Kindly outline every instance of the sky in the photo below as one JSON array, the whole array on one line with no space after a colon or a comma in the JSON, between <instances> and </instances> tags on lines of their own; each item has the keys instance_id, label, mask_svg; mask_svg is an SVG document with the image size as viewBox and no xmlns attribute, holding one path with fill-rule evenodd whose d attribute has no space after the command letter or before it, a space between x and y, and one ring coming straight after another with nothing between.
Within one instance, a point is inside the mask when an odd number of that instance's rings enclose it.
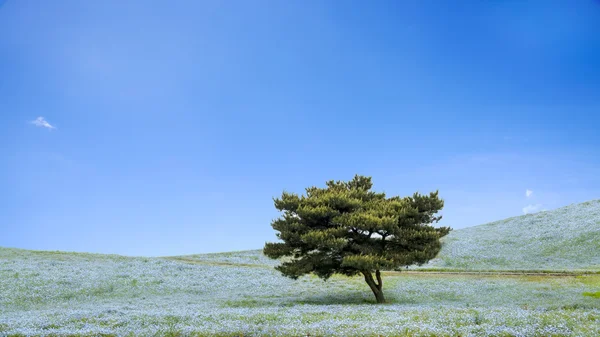
<instances>
[{"instance_id":1,"label":"sky","mask_svg":"<svg viewBox=\"0 0 600 337\"><path fill-rule=\"evenodd\" d=\"M402 196L438 190L445 203L441 224L457 229L600 198L600 2L591 0L557 1L262 1L149 1L143 0L70 1L0 0L0 247L159 256L256 249L277 238L269 223L279 215L272 202L284 191L303 193L308 186L323 186L327 180L349 180L356 174L372 176L375 190Z\"/></svg>"}]
</instances>

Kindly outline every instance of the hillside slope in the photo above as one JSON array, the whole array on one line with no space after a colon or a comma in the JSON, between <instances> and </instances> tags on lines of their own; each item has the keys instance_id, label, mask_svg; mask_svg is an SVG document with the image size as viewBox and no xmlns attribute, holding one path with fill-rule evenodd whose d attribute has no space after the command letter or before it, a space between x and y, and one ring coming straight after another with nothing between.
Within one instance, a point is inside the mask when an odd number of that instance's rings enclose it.
<instances>
[{"instance_id":1,"label":"hillside slope","mask_svg":"<svg viewBox=\"0 0 600 337\"><path fill-rule=\"evenodd\" d=\"M487 224L451 231L449 235L443 238L443 247L437 258L422 266L412 266L408 269L443 269L477 271L516 271L520 270L561 271L600 271L600 199L571 205L554 210L505 219ZM257 265L272 267L280 262L264 257L261 250L191 255L177 258L187 260L203 261L207 263L218 263L248 265Z\"/></svg>"},{"instance_id":2,"label":"hillside slope","mask_svg":"<svg viewBox=\"0 0 600 337\"><path fill-rule=\"evenodd\" d=\"M420 268L444 268L466 270L600 270L600 199L579 204L575 204L553 210L511 218L491 223L453 231L443 239L443 247L438 257Z\"/></svg>"}]
</instances>

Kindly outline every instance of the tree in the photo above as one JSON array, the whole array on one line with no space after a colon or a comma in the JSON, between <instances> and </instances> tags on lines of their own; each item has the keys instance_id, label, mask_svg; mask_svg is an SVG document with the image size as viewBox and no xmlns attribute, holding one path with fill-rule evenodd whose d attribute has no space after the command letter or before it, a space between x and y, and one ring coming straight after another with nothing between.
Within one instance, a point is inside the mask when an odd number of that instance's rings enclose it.
<instances>
[{"instance_id":1,"label":"tree","mask_svg":"<svg viewBox=\"0 0 600 337\"><path fill-rule=\"evenodd\" d=\"M275 207L284 214L272 221L271 226L279 233L275 234L282 242L266 243L263 251L266 256L275 259L284 258L282 263L275 268L285 276L295 279L303 275L312 273L326 280L334 274L350 276L361 274L374 294L378 303L385 303L381 270L388 270L415 264L420 265L435 257L441 248L440 238L452 230L448 227L432 227L432 223L437 223L442 217L435 214L443 208L443 200L438 198L438 191L425 195L416 193L412 196L402 198L398 196L387 198L385 194L372 191L372 178L357 175L350 181L328 181L325 188L312 187L306 188L306 195L283 192L280 198L274 198Z\"/></svg>"}]
</instances>

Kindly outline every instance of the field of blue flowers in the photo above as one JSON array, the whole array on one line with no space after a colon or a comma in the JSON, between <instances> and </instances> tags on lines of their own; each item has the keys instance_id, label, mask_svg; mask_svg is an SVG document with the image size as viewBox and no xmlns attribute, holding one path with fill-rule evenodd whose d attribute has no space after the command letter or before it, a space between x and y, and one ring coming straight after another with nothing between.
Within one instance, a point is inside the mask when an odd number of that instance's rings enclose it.
<instances>
[{"instance_id":1,"label":"field of blue flowers","mask_svg":"<svg viewBox=\"0 0 600 337\"><path fill-rule=\"evenodd\" d=\"M600 200L593 200L556 209L507 219L483 225L453 231L442 239L444 245L438 257L427 264L413 269L434 268L464 270L547 270L570 271L600 270Z\"/></svg>"},{"instance_id":2,"label":"field of blue flowers","mask_svg":"<svg viewBox=\"0 0 600 337\"><path fill-rule=\"evenodd\" d=\"M0 248L0 336L96 336L100 334L122 336L302 336L366 336L600 336L600 300L594 296L600 289L600 275L561 276L455 275L387 272L384 276L384 288L390 304L376 305L367 286L361 278L334 277L326 282L314 277L305 277L295 281L283 277L273 269L274 261L267 259L257 251L186 256L173 258L137 258L106 255L30 251Z\"/></svg>"}]
</instances>

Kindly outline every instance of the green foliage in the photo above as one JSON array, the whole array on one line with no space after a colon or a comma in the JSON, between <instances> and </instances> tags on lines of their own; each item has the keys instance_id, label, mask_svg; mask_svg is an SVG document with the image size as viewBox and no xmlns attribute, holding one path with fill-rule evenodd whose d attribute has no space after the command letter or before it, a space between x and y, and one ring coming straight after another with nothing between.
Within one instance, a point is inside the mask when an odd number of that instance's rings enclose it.
<instances>
[{"instance_id":1,"label":"green foliage","mask_svg":"<svg viewBox=\"0 0 600 337\"><path fill-rule=\"evenodd\" d=\"M425 196L417 193L411 196L402 198L398 196L387 198L385 194L372 191L372 178L357 175L350 181L328 181L325 188L312 187L306 188L306 195L283 192L280 198L274 198L275 208L284 213L272 222L272 226L281 242L266 244L263 251L266 256L276 259L285 257L286 261L276 267L282 274L294 279L306 274L312 273L324 279L336 274L351 276L360 273L370 273L382 269L391 269L416 264L420 265L435 257L441 248L440 238L448 234L451 228L443 227L439 228L433 227L431 223L437 223L442 217L435 214L443 208L443 200L439 199L437 191Z\"/></svg>"},{"instance_id":2,"label":"green foliage","mask_svg":"<svg viewBox=\"0 0 600 337\"><path fill-rule=\"evenodd\" d=\"M598 292L584 292L583 295L586 296L594 298L599 298L600 300L600 291L596 291Z\"/></svg>"}]
</instances>

